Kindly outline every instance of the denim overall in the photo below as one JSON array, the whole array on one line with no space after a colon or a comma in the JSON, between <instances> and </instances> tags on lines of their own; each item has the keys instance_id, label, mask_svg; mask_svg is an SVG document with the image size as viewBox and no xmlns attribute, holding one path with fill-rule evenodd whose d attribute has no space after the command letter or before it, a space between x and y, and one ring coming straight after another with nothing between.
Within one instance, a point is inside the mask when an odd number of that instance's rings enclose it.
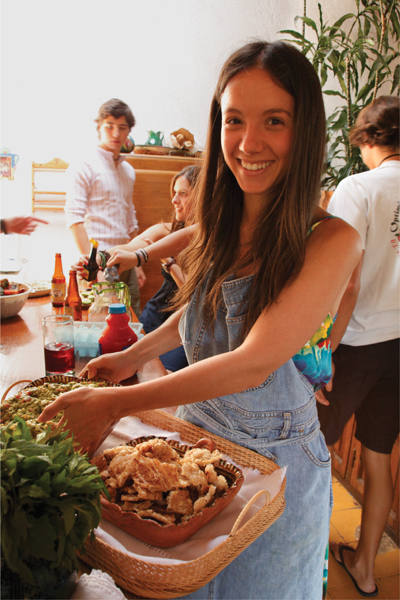
<instances>
[{"instance_id":1,"label":"denim overall","mask_svg":"<svg viewBox=\"0 0 400 600\"><path fill-rule=\"evenodd\" d=\"M287 466L286 505L283 515L264 533L208 584L185 598L196 599L321 600L325 551L328 543L329 525L332 503L330 456L319 426L314 392L312 386L290 360L270 375L262 385L237 393L194 404L181 406L176 413L178 417L261 454L277 463L280 467ZM207 282L196 291L182 317L179 327L189 364L233 350L239 346L247 305L243 300L252 282L253 276L230 280L224 282L213 336L207 329L203 319L202 308Z\"/></svg>"}]
</instances>

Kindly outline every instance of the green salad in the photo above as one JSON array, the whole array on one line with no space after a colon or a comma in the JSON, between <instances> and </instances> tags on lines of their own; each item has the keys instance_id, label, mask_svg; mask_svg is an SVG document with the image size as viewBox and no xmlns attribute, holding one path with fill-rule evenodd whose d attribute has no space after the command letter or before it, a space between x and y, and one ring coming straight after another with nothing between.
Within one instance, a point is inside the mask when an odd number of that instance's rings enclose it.
<instances>
[{"instance_id":1,"label":"green salad","mask_svg":"<svg viewBox=\"0 0 400 600\"><path fill-rule=\"evenodd\" d=\"M31 430L33 436L35 437L47 429L48 424L57 424L62 417L63 412L59 414L52 420L47 423L40 423L37 421L38 417L43 411L45 407L63 393L82 387L107 387L109 383L102 381L81 382L75 381L68 383L45 383L36 387L28 387L23 389L14 396L5 400L1 405L1 416L0 423L2 428L10 424L16 415L23 419Z\"/></svg>"}]
</instances>

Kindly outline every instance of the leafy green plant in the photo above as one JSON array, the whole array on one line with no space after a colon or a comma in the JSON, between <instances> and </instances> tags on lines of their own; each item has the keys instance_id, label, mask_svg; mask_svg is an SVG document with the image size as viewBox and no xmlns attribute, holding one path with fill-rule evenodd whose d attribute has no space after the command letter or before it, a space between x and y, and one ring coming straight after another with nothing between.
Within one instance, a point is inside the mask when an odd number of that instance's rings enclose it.
<instances>
[{"instance_id":1,"label":"leafy green plant","mask_svg":"<svg viewBox=\"0 0 400 600\"><path fill-rule=\"evenodd\" d=\"M385 93L393 94L399 91L400 70L398 45L400 37L400 5L398 0L354 0L354 12L345 14L331 26L324 19L320 2L318 3L319 21L315 21L306 15L306 0L304 0L304 16L296 16L295 22L302 20L302 33L295 30L283 30L279 32L292 36L287 41L297 44L312 63L319 76L324 94L338 97L339 103L327 120L328 132L327 170L323 186L327 189L335 188L342 179L353 173L361 172L366 169L357 148L352 148L349 142L349 132L361 109L372 101L385 85ZM310 32L312 39L306 36L306 31Z\"/></svg>"},{"instance_id":2,"label":"leafy green plant","mask_svg":"<svg viewBox=\"0 0 400 600\"><path fill-rule=\"evenodd\" d=\"M68 432L57 429L43 433L33 441L31 431L22 418L15 417L14 421L1 432L0 464L1 468L1 529L2 575L4 563L13 573L18 573L23 582L31 586L37 586L38 582L31 567L39 562L49 571L60 568L70 573L78 567L77 550L84 551L84 544L88 536L99 523L101 518L100 493L106 490L97 468L90 463L87 458L74 450L73 438L67 438ZM17 426L13 432L11 425L16 422Z\"/></svg>"}]
</instances>

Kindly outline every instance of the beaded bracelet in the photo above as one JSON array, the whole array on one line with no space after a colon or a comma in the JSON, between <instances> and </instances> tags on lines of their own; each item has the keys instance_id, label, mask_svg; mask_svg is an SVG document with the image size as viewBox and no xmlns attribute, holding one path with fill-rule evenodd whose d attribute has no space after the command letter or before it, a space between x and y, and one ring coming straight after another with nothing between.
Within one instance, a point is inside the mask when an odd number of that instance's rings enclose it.
<instances>
[{"instance_id":1,"label":"beaded bracelet","mask_svg":"<svg viewBox=\"0 0 400 600\"><path fill-rule=\"evenodd\" d=\"M135 254L138 260L138 265L136 266L141 266L143 259L143 264L147 263L149 259L148 255L145 249L142 248L135 251Z\"/></svg>"},{"instance_id":2,"label":"beaded bracelet","mask_svg":"<svg viewBox=\"0 0 400 600\"><path fill-rule=\"evenodd\" d=\"M141 259L141 255L138 251L134 251L134 253L136 256L138 262L137 266L140 267L142 263Z\"/></svg>"}]
</instances>

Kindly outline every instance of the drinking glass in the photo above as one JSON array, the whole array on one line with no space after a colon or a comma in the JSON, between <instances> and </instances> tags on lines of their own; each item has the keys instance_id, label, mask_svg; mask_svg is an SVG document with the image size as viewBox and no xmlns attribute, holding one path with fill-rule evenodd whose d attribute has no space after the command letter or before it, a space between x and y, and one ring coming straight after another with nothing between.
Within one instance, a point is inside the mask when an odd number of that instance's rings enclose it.
<instances>
[{"instance_id":1,"label":"drinking glass","mask_svg":"<svg viewBox=\"0 0 400 600\"><path fill-rule=\"evenodd\" d=\"M74 324L73 317L69 315L51 315L43 317L43 326L44 348L46 376L57 375L68 375L73 376L75 372L74 339Z\"/></svg>"}]
</instances>

